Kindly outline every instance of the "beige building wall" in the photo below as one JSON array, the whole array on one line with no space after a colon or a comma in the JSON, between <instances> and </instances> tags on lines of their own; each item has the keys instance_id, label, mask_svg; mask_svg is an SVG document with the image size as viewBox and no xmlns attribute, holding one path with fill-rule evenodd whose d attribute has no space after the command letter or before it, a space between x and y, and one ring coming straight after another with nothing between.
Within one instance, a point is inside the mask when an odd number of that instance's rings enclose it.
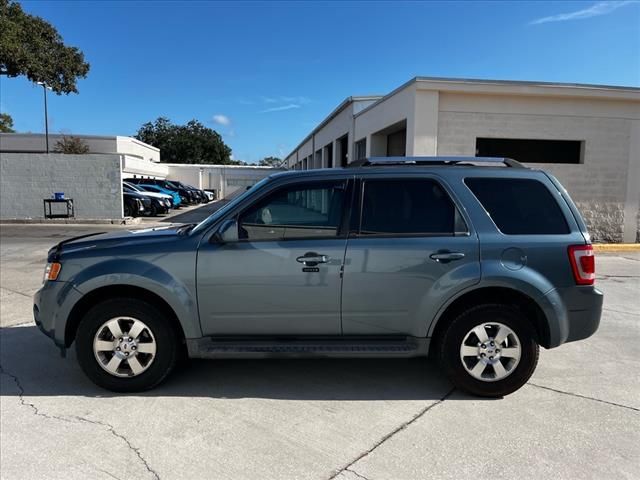
<instances>
[{"instance_id":1,"label":"beige building wall","mask_svg":"<svg viewBox=\"0 0 640 480\"><path fill-rule=\"evenodd\" d=\"M582 142L581 164L530 164L531 168L541 168L555 175L567 189L583 214L595 241L640 241L640 89L589 85L449 79L431 79L417 77L377 101L371 100L366 106L345 100L346 106L337 116L334 111L288 158L288 166L306 169L326 166L323 149L320 163L315 152L331 142L336 159L336 140L349 130L349 163L356 158L355 143L366 138L366 156L386 156L389 134L406 127L406 156L454 155L475 156L477 137L537 140L574 140ZM311 155L312 161L299 162Z\"/></svg>"},{"instance_id":2,"label":"beige building wall","mask_svg":"<svg viewBox=\"0 0 640 480\"><path fill-rule=\"evenodd\" d=\"M543 169L555 175L567 189L580 209L594 238L606 241L622 241L624 237L625 205L627 198L627 179L631 156L631 129L634 115L639 113L623 102L615 101L589 100L588 104L578 99L559 99L538 97L484 96L441 94L438 122L438 155L476 155L475 142L478 137L572 140L583 141L583 164L529 164L530 167ZM636 205L627 207L637 231L637 199ZM628 235L627 240L635 241L635 234ZM636 158L635 163L640 162L640 158Z\"/></svg>"}]
</instances>

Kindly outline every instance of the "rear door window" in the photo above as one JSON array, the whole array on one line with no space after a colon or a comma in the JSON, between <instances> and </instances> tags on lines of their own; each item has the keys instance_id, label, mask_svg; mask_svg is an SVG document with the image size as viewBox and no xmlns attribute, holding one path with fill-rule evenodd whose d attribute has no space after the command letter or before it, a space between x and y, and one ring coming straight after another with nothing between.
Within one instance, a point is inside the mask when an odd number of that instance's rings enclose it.
<instances>
[{"instance_id":1,"label":"rear door window","mask_svg":"<svg viewBox=\"0 0 640 480\"><path fill-rule=\"evenodd\" d=\"M497 227L502 233L510 235L543 234L569 234L569 228L563 213L558 204L547 187L540 181L532 179L500 178L466 178L465 182L485 209Z\"/></svg>"},{"instance_id":2,"label":"rear door window","mask_svg":"<svg viewBox=\"0 0 640 480\"><path fill-rule=\"evenodd\" d=\"M432 179L390 179L380 180L365 180L363 187L362 206L360 229L360 235L425 236L450 236L467 231L466 227L455 206L448 194L439 183Z\"/></svg>"}]
</instances>

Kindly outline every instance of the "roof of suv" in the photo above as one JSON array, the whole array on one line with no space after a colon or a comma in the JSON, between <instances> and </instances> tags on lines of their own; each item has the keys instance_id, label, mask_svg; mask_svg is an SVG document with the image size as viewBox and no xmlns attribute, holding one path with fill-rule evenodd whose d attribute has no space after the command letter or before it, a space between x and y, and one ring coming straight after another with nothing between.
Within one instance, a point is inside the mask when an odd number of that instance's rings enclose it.
<instances>
[{"instance_id":1,"label":"roof of suv","mask_svg":"<svg viewBox=\"0 0 640 480\"><path fill-rule=\"evenodd\" d=\"M461 156L433 156L429 157L371 157L353 162L346 167L336 168L328 168L305 170L292 170L274 173L269 177L276 178L287 176L309 176L324 175L328 173L345 173L354 174L371 173L374 169L376 173L397 173L401 171L431 171L435 169L450 168L479 169L492 171L497 170L504 171L504 169L531 170L522 164L509 158Z\"/></svg>"}]
</instances>

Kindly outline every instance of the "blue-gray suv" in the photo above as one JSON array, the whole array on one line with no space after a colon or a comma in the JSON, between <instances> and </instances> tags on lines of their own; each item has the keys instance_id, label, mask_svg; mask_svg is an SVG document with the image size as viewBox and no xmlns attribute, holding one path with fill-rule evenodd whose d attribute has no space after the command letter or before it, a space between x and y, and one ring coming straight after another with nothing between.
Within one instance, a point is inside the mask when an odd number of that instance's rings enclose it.
<instances>
[{"instance_id":1,"label":"blue-gray suv","mask_svg":"<svg viewBox=\"0 0 640 480\"><path fill-rule=\"evenodd\" d=\"M35 323L64 351L75 342L79 365L95 384L114 391L127 392L151 389L167 377L182 355L194 358L343 357L410 357L434 355L454 385L479 396L502 396L517 390L531 377L537 364L540 346L550 348L591 336L599 326L603 296L594 286L595 272L594 254L584 222L565 189L549 173L524 167L511 159L464 157L368 158L343 169L282 172L271 175L197 225L185 225L85 236L63 241L50 250L42 288L35 294Z\"/></svg>"}]
</instances>

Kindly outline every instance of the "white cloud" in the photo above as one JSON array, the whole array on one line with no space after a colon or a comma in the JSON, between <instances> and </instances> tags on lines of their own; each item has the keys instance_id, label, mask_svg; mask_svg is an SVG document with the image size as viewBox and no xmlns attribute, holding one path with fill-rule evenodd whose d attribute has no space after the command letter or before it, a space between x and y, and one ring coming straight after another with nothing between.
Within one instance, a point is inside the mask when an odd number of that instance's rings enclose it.
<instances>
[{"instance_id":1,"label":"white cloud","mask_svg":"<svg viewBox=\"0 0 640 480\"><path fill-rule=\"evenodd\" d=\"M291 104L284 105L265 109L259 112L262 113L275 112L288 110L301 108L300 104L291 103Z\"/></svg>"},{"instance_id":2,"label":"white cloud","mask_svg":"<svg viewBox=\"0 0 640 480\"><path fill-rule=\"evenodd\" d=\"M220 125L224 126L228 126L231 122L230 118L225 115L219 114L217 114L213 116L213 122Z\"/></svg>"},{"instance_id":3,"label":"white cloud","mask_svg":"<svg viewBox=\"0 0 640 480\"><path fill-rule=\"evenodd\" d=\"M537 19L530 22L533 25L554 22L558 22L584 19L609 14L621 7L638 2L635 0L623 0L619 1L606 1L596 3L590 7L581 10L549 16Z\"/></svg>"}]
</instances>

